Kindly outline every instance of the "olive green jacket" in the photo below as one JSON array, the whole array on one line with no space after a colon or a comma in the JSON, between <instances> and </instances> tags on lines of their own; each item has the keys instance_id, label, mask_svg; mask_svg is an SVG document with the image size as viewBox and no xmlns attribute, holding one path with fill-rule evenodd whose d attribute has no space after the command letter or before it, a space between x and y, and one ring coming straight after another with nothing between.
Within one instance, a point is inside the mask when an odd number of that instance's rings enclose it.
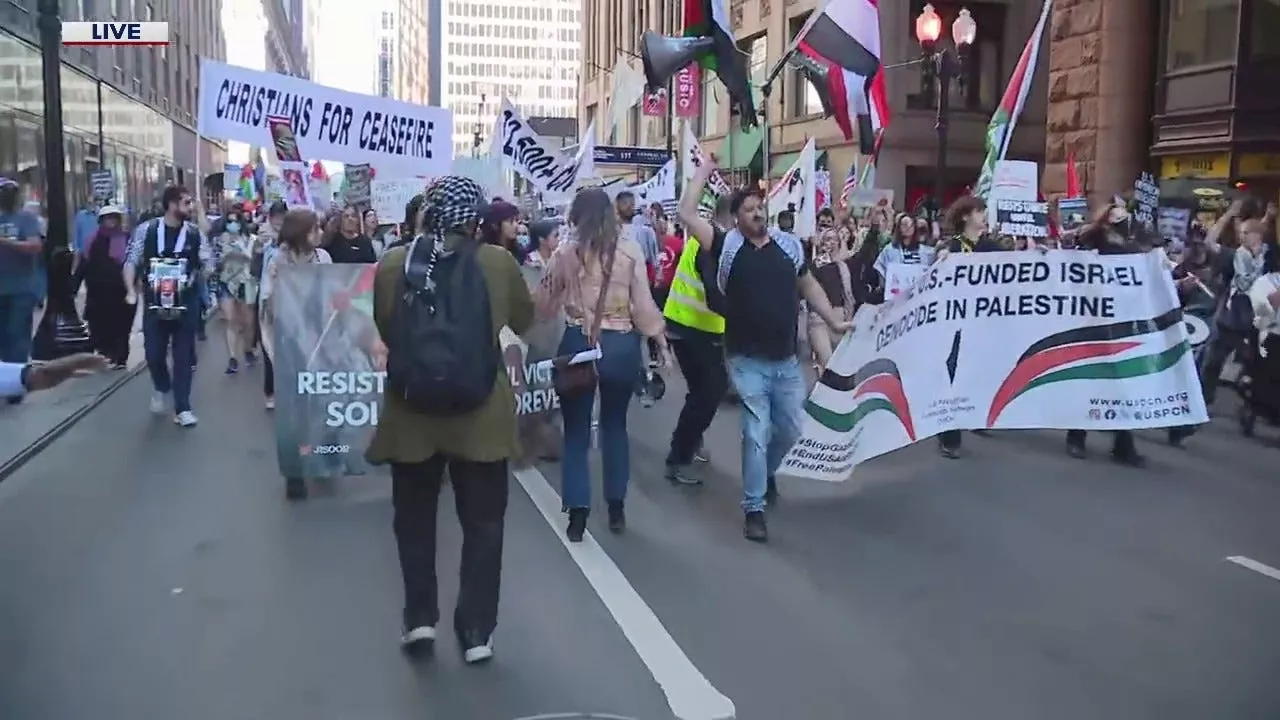
<instances>
[{"instance_id":1,"label":"olive green jacket","mask_svg":"<svg viewBox=\"0 0 1280 720\"><path fill-rule=\"evenodd\" d=\"M473 412L462 416L441 418L422 415L411 409L404 400L388 393L383 396L379 422L365 458L372 464L422 462L438 454L457 459L478 462L494 462L520 456L521 452L517 432L515 399L505 364L500 364L489 401ZM501 351L498 334L504 325L519 334L526 331L533 322L534 307L528 288L514 257L498 246L482 245L477 250L477 258L486 280L492 317L493 342L500 357ZM405 269L408 247L402 246L387 251L379 261L374 286L374 319L380 333L387 338Z\"/></svg>"}]
</instances>

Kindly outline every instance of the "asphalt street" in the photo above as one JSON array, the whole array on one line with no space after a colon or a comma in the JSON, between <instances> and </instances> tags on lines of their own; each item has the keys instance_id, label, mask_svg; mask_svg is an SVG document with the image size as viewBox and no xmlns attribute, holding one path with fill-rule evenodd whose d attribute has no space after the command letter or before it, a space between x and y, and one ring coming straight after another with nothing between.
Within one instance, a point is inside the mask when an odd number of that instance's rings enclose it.
<instances>
[{"instance_id":1,"label":"asphalt street","mask_svg":"<svg viewBox=\"0 0 1280 720\"><path fill-rule=\"evenodd\" d=\"M548 713L593 712L643 720L709 720L729 702L739 720L1075 720L1194 719L1273 720L1280 715L1280 581L1227 557L1280 567L1280 481L1274 430L1246 441L1227 423L1216 424L1175 451L1144 435L1148 469L1121 469L1105 460L1104 436L1090 438L1096 457L1081 461L1064 455L1061 433L1025 432L966 437L966 458L943 461L928 442L867 464L842 485L784 479L767 546L748 544L740 536L737 412L726 406L707 439L713 458L703 488L674 488L662 478L661 463L682 390L677 378L656 408L634 408L630 532L617 538L602 530L602 512L591 519L595 540L567 550L553 494L560 478L555 464L513 479L496 661L487 667L465 667L448 637L428 662L412 664L397 649L401 585L390 527L389 482L380 476L345 479L301 506L284 503L257 372L223 377L225 357L214 339L204 345L194 404L202 424L189 432L148 413L146 375L133 381L0 487L0 718L18 720L511 720ZM441 523L441 599L446 613L455 595L459 534L446 498Z\"/></svg>"}]
</instances>

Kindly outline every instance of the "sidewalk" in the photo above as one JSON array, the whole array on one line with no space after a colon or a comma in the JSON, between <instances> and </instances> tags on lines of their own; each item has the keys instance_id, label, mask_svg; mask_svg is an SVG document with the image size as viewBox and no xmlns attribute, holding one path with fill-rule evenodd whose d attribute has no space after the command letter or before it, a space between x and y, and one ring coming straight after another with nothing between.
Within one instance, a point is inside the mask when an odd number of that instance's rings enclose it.
<instances>
[{"instance_id":1,"label":"sidewalk","mask_svg":"<svg viewBox=\"0 0 1280 720\"><path fill-rule=\"evenodd\" d=\"M128 368L72 379L52 389L30 394L18 405L0 404L0 482L44 449L109 395L142 370L145 364L140 323L136 321L130 343L130 355Z\"/></svg>"}]
</instances>

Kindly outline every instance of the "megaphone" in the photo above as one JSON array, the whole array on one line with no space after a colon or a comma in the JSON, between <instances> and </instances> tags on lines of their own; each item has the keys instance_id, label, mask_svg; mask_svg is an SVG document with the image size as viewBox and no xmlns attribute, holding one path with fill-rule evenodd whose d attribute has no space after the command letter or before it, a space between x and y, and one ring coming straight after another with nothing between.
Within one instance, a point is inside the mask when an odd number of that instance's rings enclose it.
<instances>
[{"instance_id":1,"label":"megaphone","mask_svg":"<svg viewBox=\"0 0 1280 720\"><path fill-rule=\"evenodd\" d=\"M834 114L834 104L828 80L830 67L820 63L802 52L797 51L792 53L788 61L814 88L823 110L823 116L830 119Z\"/></svg>"},{"instance_id":2,"label":"megaphone","mask_svg":"<svg viewBox=\"0 0 1280 720\"><path fill-rule=\"evenodd\" d=\"M715 42L712 37L673 37L663 36L653 31L646 31L641 38L641 56L648 89L654 90L664 87L674 75L697 58L711 51Z\"/></svg>"}]
</instances>

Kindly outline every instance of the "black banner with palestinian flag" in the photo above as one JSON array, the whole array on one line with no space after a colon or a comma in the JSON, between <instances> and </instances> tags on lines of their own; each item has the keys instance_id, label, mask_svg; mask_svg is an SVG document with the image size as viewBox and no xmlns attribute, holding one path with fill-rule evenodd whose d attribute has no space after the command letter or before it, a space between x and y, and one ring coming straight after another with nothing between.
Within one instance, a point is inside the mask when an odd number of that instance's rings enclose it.
<instances>
[{"instance_id":1,"label":"black banner with palestinian flag","mask_svg":"<svg viewBox=\"0 0 1280 720\"><path fill-rule=\"evenodd\" d=\"M713 40L712 51L697 58L703 69L714 71L726 88L739 114L741 124L747 127L756 125L757 120L745 57L736 46L726 0L684 0L683 24L685 37L707 37Z\"/></svg>"}]
</instances>

